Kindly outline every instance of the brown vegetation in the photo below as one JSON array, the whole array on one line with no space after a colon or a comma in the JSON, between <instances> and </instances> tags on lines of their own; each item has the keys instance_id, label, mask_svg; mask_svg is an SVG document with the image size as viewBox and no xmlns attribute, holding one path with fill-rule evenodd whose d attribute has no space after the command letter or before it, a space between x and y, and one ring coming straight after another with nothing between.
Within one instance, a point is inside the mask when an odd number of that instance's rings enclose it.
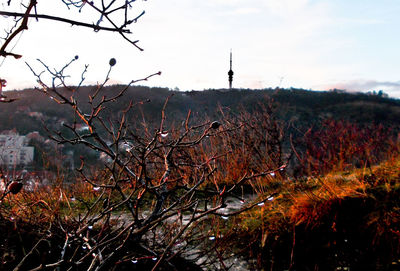
<instances>
[{"instance_id":1,"label":"brown vegetation","mask_svg":"<svg viewBox=\"0 0 400 271\"><path fill-rule=\"evenodd\" d=\"M120 270L138 268L155 269L179 269L176 261L186 261L180 256L192 251L198 251L187 258L197 260L199 265L227 268L225 261L227 256L222 236L229 233L229 228L225 228L225 221L266 201L268 197L260 197L234 210L227 209L230 199L243 200L243 187L254 187L253 180L258 182L285 167L282 157L282 130L271 114L271 110L262 106L259 112L251 115L243 111L238 117L222 110L219 121L203 120L197 123L191 120L191 111L182 122L167 122L167 110L169 98L165 101L158 126L151 126L143 119L141 123L130 121L128 113L135 107L140 107L148 101L131 101L127 104L120 104L121 111L114 115L107 110L108 106L117 103L129 88L123 86L114 96L108 96L103 89L104 84L97 86L84 101L77 99L74 94L79 92L79 87L69 88L64 84L62 71L53 73L52 84L48 85L37 75L43 93L56 103L67 108L74 117L72 123L63 123L66 132L50 131L52 140L57 143L77 145L91 149L98 153L102 163L87 163L86 157L81 157L77 176L72 184L67 184L61 174L51 187L41 188L33 192L11 193L5 191L1 212L6 227L11 220L20 231L21 242L15 248L11 242L5 251L14 251L9 264L21 269L34 266L36 270L55 268L85 270ZM58 81L68 89L61 90L53 86ZM51 252L45 257L43 246ZM27 232L32 229L37 229L32 235ZM43 255L38 263L38 255ZM24 249L18 252L21 245Z\"/></svg>"}]
</instances>

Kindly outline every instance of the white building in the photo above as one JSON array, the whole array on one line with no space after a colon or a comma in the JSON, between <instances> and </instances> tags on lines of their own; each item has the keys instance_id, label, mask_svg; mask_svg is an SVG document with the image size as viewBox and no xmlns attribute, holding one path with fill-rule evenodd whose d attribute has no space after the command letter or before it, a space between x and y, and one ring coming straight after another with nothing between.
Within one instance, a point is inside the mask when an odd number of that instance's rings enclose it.
<instances>
[{"instance_id":1,"label":"white building","mask_svg":"<svg viewBox=\"0 0 400 271\"><path fill-rule=\"evenodd\" d=\"M10 167L18 165L26 165L32 162L34 155L34 147L27 146L29 140L26 136L22 136L15 132L11 131L0 135L0 165L6 165Z\"/></svg>"}]
</instances>

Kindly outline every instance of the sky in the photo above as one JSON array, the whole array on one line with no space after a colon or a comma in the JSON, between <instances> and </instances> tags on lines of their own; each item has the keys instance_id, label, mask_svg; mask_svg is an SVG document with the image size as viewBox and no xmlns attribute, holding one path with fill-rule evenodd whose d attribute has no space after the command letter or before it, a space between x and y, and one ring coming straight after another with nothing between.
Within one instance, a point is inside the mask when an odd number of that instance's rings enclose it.
<instances>
[{"instance_id":1,"label":"sky","mask_svg":"<svg viewBox=\"0 0 400 271\"><path fill-rule=\"evenodd\" d=\"M396 0L187 0L136 0L130 12L140 14L144 9L145 13L131 28L132 36L145 51L140 51L114 33L96 32L92 30L56 22L30 20L29 27L13 45L13 53L21 53L24 58L16 60L8 56L4 61L0 59L0 77L9 81L6 90L29 88L37 85L35 78L25 63L26 61L39 72L43 69L36 59L40 59L51 67L60 68L77 54L79 58L69 70L68 84L78 84L85 64L90 65L86 74L86 85L103 81L107 73L109 58L115 58L117 62L110 75L110 82L123 84L159 71L163 74L140 84L159 87L178 88L182 91L227 88L230 50L233 54L234 88L248 88L255 89L275 87L326 90L336 88L362 92L383 90L392 97L400 98L400 36L398 32L400 28L400 2ZM43 0L38 3L38 12L64 16L91 23L97 20L84 8L83 12L69 11L61 1ZM0 29L9 27L9 18L0 17ZM0 0L0 10L8 10L5 0ZM15 6L14 11L20 11L21 7Z\"/></svg>"}]
</instances>

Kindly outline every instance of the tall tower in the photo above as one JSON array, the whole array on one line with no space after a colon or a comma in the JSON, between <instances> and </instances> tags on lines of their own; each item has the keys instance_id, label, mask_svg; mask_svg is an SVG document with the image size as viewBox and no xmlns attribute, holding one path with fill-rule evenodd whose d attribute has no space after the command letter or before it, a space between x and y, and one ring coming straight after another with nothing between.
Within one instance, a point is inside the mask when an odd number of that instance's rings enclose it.
<instances>
[{"instance_id":1,"label":"tall tower","mask_svg":"<svg viewBox=\"0 0 400 271\"><path fill-rule=\"evenodd\" d=\"M228 72L229 88L230 89L232 89L233 76L234 72L232 70L232 49L230 52L230 70Z\"/></svg>"}]
</instances>

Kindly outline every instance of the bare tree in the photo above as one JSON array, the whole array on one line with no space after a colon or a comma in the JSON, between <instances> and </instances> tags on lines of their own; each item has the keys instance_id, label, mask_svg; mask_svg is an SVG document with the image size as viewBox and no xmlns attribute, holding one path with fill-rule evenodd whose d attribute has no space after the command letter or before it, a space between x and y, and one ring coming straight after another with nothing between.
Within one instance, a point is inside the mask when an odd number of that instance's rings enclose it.
<instances>
[{"instance_id":1,"label":"bare tree","mask_svg":"<svg viewBox=\"0 0 400 271\"><path fill-rule=\"evenodd\" d=\"M245 184L278 172L286 166L272 160L272 151L265 154L265 161L243 158L252 165L241 169L239 176L216 173L220 170L225 170L226 157L233 154L239 159L242 152L251 152L249 139L256 135L255 123L247 124L245 119L230 120L226 118L216 121L204 120L200 123L193 123L190 112L179 126L167 125L168 97L161 111L160 122L157 126L151 126L145 122L138 126L130 113L134 107L143 106L150 101L130 101L123 106L121 99L131 85L160 74L156 73L142 79L135 80L111 93L105 90L104 86L116 61L110 59L110 68L103 83L93 88L86 102L77 98L82 81L76 86L68 86L65 82L67 69L78 59L74 59L58 71L48 67L44 62L40 61L43 71L38 72L30 66L40 86L37 90L64 107L75 116L73 123L63 123L69 131L69 135L56 131L51 131L51 138L58 143L85 146L97 152L103 159L103 165L92 172L82 156L79 169L80 179L91 187L95 198L87 203L84 199L78 199L86 204L85 210L70 221L60 221L65 238L63 247L55 262L46 264L47 268L58 266L64 270L75 267L91 270L108 270L115 266L124 267L146 263L146 267L155 270L161 268L177 269L176 260L178 256L189 253L196 254L187 257L201 264L212 264L219 263L222 268L228 269L222 241L221 223L242 212L268 201L272 194L265 195L247 202L241 193L241 187ZM241 138L246 142L244 149L238 153L231 148L247 128L253 129L252 136ZM106 108L118 102L122 111L115 115ZM52 78L48 83L42 80L42 73L50 73ZM233 209L229 206L233 200L241 203L240 207ZM83 124L88 128L81 132L77 127Z\"/></svg>"}]
</instances>

